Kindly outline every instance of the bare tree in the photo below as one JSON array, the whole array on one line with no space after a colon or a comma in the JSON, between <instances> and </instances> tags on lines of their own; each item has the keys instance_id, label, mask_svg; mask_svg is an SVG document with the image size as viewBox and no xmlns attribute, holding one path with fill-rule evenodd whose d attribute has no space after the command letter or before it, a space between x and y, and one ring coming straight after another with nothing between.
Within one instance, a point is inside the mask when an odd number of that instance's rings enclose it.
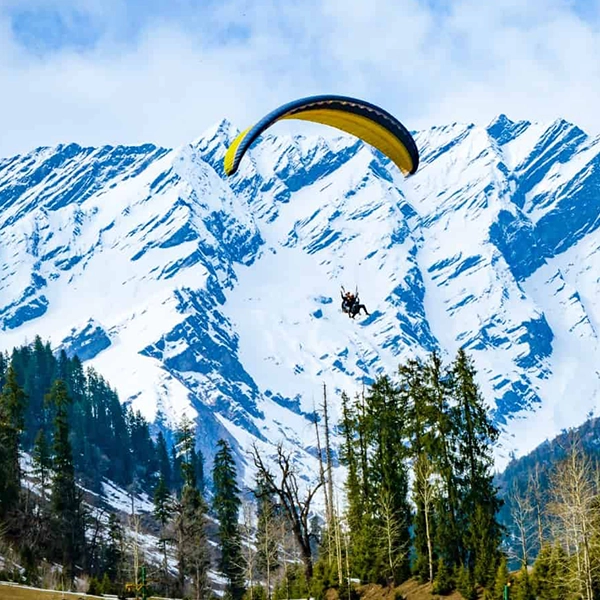
<instances>
[{"instance_id":1,"label":"bare tree","mask_svg":"<svg viewBox=\"0 0 600 600\"><path fill-rule=\"evenodd\" d=\"M434 470L430 460L426 455L422 454L417 457L415 468L415 493L422 506L425 522L425 530L428 554L428 562L429 582L433 582L434 561L433 552L433 540L431 519L434 501L437 493L437 487L433 480Z\"/></svg>"},{"instance_id":2,"label":"bare tree","mask_svg":"<svg viewBox=\"0 0 600 600\"><path fill-rule=\"evenodd\" d=\"M278 518L274 504L269 497L261 497L256 491L255 494L259 500L259 509L256 533L256 544L257 548L256 565L259 576L264 576L266 591L266 596L270 600L272 588L272 576L279 566L280 552L279 525Z\"/></svg>"},{"instance_id":3,"label":"bare tree","mask_svg":"<svg viewBox=\"0 0 600 600\"><path fill-rule=\"evenodd\" d=\"M534 470L529 476L528 485L528 495L530 496L534 511L534 516L537 528L537 538L538 548L542 547L547 537L548 531L548 525L544 513L544 509L545 505L544 496L540 479L539 464L536 463Z\"/></svg>"},{"instance_id":4,"label":"bare tree","mask_svg":"<svg viewBox=\"0 0 600 600\"><path fill-rule=\"evenodd\" d=\"M345 527L343 531L343 535L345 551L346 582L347 586L348 594L348 600L351 600L352 595L351 584L351 578L349 558L350 553L349 544L350 533L348 527Z\"/></svg>"},{"instance_id":5,"label":"bare tree","mask_svg":"<svg viewBox=\"0 0 600 600\"><path fill-rule=\"evenodd\" d=\"M9 539L9 524L5 521L0 521L0 557L2 557L2 561L0 563L4 571L10 571L14 570L15 572L19 570L19 558L18 553L10 542Z\"/></svg>"},{"instance_id":6,"label":"bare tree","mask_svg":"<svg viewBox=\"0 0 600 600\"><path fill-rule=\"evenodd\" d=\"M338 581L341 583L343 579L343 571L342 548L341 536L339 518L339 509L335 496L333 484L333 464L330 439L330 432L328 412L327 394L326 385L323 383L323 409L325 433L325 441L327 472L327 483L329 502L328 510L330 526L333 530L336 553L336 559L338 574ZM332 535L328 531L328 536Z\"/></svg>"},{"instance_id":7,"label":"bare tree","mask_svg":"<svg viewBox=\"0 0 600 600\"><path fill-rule=\"evenodd\" d=\"M522 492L515 482L509 494L509 499L511 507L511 516L516 528L516 534L518 538L519 552L516 553L516 557L521 563L521 568L526 568L529 562L529 553L532 542L536 534L536 528L535 509L529 491Z\"/></svg>"},{"instance_id":8,"label":"bare tree","mask_svg":"<svg viewBox=\"0 0 600 600\"><path fill-rule=\"evenodd\" d=\"M289 529L287 519L279 519L274 522L275 527L274 534L275 534L278 551L278 561L273 580L274 588L285 586L286 594L286 598L290 598L290 585L289 568L290 564L296 564L300 559L300 555L298 543L295 534Z\"/></svg>"},{"instance_id":9,"label":"bare tree","mask_svg":"<svg viewBox=\"0 0 600 600\"><path fill-rule=\"evenodd\" d=\"M317 447L319 459L319 467L320 479L324 494L326 518L327 554L329 566L331 566L335 557L338 574L338 578L341 583L343 576L343 564L341 544L341 538L339 528L339 511L334 508L337 503L333 486L332 469L332 456L330 442L330 435L328 415L326 386L323 383L323 406L325 437L325 446L327 470L327 476L324 470L317 415L315 410L315 418L314 422L316 431Z\"/></svg>"},{"instance_id":10,"label":"bare tree","mask_svg":"<svg viewBox=\"0 0 600 600\"><path fill-rule=\"evenodd\" d=\"M325 384L323 384L323 408L325 432L325 445L327 469L327 494L329 501L327 508L329 515L329 520L333 525L334 500L334 496L332 474L332 460L330 440L327 397L326 388Z\"/></svg>"},{"instance_id":11,"label":"bare tree","mask_svg":"<svg viewBox=\"0 0 600 600\"><path fill-rule=\"evenodd\" d=\"M388 579L395 587L396 583L395 576L397 567L405 560L409 550L409 544L406 542L399 542L400 535L403 525L394 510L392 492L384 488L381 492L378 499L379 509L381 519L380 530L384 543L388 573Z\"/></svg>"},{"instance_id":12,"label":"bare tree","mask_svg":"<svg viewBox=\"0 0 600 600\"><path fill-rule=\"evenodd\" d=\"M342 546L342 542L341 521L339 517L340 513L339 506L336 496L335 500L336 504L336 508L333 512L333 520L335 536L336 553L338 574L338 580L341 584L343 580L343 567Z\"/></svg>"},{"instance_id":13,"label":"bare tree","mask_svg":"<svg viewBox=\"0 0 600 600\"><path fill-rule=\"evenodd\" d=\"M321 486L323 487L323 491L325 504L326 528L328 561L330 566L331 566L333 556L332 547L332 513L330 503L330 497L328 492L328 488L325 475L318 423L317 413L314 409L314 422L316 435L317 447L319 462L319 471Z\"/></svg>"},{"instance_id":14,"label":"bare tree","mask_svg":"<svg viewBox=\"0 0 600 600\"><path fill-rule=\"evenodd\" d=\"M99 544L98 540L102 537L102 533L104 528L103 519L107 510L101 507L95 510L93 514L90 514L90 520L93 524L93 530L90 526L90 531L92 531L87 554L87 570L91 573L95 572L98 566L99 558L99 553L98 548Z\"/></svg>"},{"instance_id":15,"label":"bare tree","mask_svg":"<svg viewBox=\"0 0 600 600\"><path fill-rule=\"evenodd\" d=\"M293 532L300 549L301 557L304 565L306 578L310 582L313 570L312 553L310 541L310 533L309 518L311 502L322 484L322 480L311 488L308 488L303 498L301 498L295 469L291 461L291 453L285 453L281 442L277 446L277 454L276 461L279 472L277 478L265 464L255 444L252 449L254 463L265 485L266 492L276 495L279 499L285 515Z\"/></svg>"},{"instance_id":16,"label":"bare tree","mask_svg":"<svg viewBox=\"0 0 600 600\"><path fill-rule=\"evenodd\" d=\"M136 600L139 596L139 591L140 587L139 582L139 577L140 567L143 561L143 550L140 546L139 539L141 521L139 516L133 512L128 518L128 524L130 532L128 537L129 555L131 556L132 582L135 586Z\"/></svg>"},{"instance_id":17,"label":"bare tree","mask_svg":"<svg viewBox=\"0 0 600 600\"><path fill-rule=\"evenodd\" d=\"M242 501L242 520L241 533L243 538L242 543L245 546L242 553L243 561L243 568L245 580L248 582L249 598L253 600L253 589L255 580L256 562L256 557L257 553L254 543L254 534L256 530L255 523L255 516L253 504L245 497Z\"/></svg>"},{"instance_id":18,"label":"bare tree","mask_svg":"<svg viewBox=\"0 0 600 600\"><path fill-rule=\"evenodd\" d=\"M549 506L550 512L558 518L568 550L574 557L574 571L572 571L572 590L577 588L585 600L593 600L593 580L598 566L595 562L593 548L594 540L599 538L594 511L597 494L591 461L576 443L573 443L566 458L556 468L552 476L552 501Z\"/></svg>"}]
</instances>

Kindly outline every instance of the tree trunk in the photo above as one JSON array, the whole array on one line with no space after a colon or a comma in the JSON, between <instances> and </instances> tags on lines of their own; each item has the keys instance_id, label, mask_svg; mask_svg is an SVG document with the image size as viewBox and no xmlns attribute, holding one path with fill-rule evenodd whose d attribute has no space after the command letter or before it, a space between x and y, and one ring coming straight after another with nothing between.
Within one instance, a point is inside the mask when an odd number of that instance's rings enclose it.
<instances>
[{"instance_id":1,"label":"tree trunk","mask_svg":"<svg viewBox=\"0 0 600 600\"><path fill-rule=\"evenodd\" d=\"M429 582L432 583L433 581L433 552L431 536L429 520L429 512L428 507L425 507L425 513L426 535L428 551L429 575Z\"/></svg>"},{"instance_id":2,"label":"tree trunk","mask_svg":"<svg viewBox=\"0 0 600 600\"><path fill-rule=\"evenodd\" d=\"M326 529L328 553L328 560L329 566L331 566L332 560L332 527L330 507L330 499L328 495L328 487L325 485L326 481L321 448L318 421L315 413L315 425L317 445L319 460L319 469L321 485L323 486L324 497L325 503Z\"/></svg>"}]
</instances>

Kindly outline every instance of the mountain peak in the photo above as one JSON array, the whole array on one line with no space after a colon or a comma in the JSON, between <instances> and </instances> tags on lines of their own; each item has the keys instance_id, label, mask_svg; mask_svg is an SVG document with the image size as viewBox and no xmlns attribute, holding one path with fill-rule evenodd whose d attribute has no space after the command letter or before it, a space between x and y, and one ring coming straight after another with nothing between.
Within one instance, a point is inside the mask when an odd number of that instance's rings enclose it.
<instances>
[{"instance_id":1,"label":"mountain peak","mask_svg":"<svg viewBox=\"0 0 600 600\"><path fill-rule=\"evenodd\" d=\"M513 140L527 129L531 124L531 122L526 120L514 121L505 114L501 113L492 120L486 128L487 132L495 141L501 145L503 145Z\"/></svg>"},{"instance_id":2,"label":"mountain peak","mask_svg":"<svg viewBox=\"0 0 600 600\"><path fill-rule=\"evenodd\" d=\"M492 120L488 126L489 128L498 127L503 127L510 126L514 125L514 121L509 118L505 113L501 113Z\"/></svg>"},{"instance_id":3,"label":"mountain peak","mask_svg":"<svg viewBox=\"0 0 600 600\"><path fill-rule=\"evenodd\" d=\"M583 136L587 137L587 133L578 126L573 123L562 117L558 117L549 125L548 130L555 132L567 133L567 132L571 135Z\"/></svg>"},{"instance_id":4,"label":"mountain peak","mask_svg":"<svg viewBox=\"0 0 600 600\"><path fill-rule=\"evenodd\" d=\"M214 141L229 146L230 144L241 131L228 119L225 118L207 128L199 137L194 140L193 145L202 144L202 142L209 144Z\"/></svg>"}]
</instances>

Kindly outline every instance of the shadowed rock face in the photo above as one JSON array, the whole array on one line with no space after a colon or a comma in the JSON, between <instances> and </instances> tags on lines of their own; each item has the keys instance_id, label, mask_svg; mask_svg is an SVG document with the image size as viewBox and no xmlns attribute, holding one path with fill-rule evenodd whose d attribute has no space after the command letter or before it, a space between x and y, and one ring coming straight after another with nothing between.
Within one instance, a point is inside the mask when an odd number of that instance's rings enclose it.
<instances>
[{"instance_id":1,"label":"shadowed rock face","mask_svg":"<svg viewBox=\"0 0 600 600\"><path fill-rule=\"evenodd\" d=\"M101 326L91 319L81 330L73 329L70 335L62 340L61 347L69 357L78 356L82 362L91 360L101 352L110 346L111 342L110 337Z\"/></svg>"},{"instance_id":2,"label":"shadowed rock face","mask_svg":"<svg viewBox=\"0 0 600 600\"><path fill-rule=\"evenodd\" d=\"M121 395L163 426L173 426L186 406L195 409L199 426L199 445L210 461L215 440L226 435L235 443L241 463L252 439L270 445L285 437L307 461L313 460L310 417L324 381L330 386L334 419L340 390L352 394L381 373L394 373L400 361L439 350L450 360L459 346L467 347L479 370L479 382L498 424L516 436L503 438L508 450L534 447L537 437L525 440L514 420L540 411L550 413L538 435L550 435L583 419L600 387L593 363L598 364L597 329L600 313L592 300L599 291L593 265L598 265L600 184L598 142L562 119L548 125L512 121L502 114L487 127L455 124L416 133L422 167L408 181L381 155L350 136L333 139L265 136L253 147L236 176L225 180L220 162L236 130L225 120L190 145L173 151L153 146L85 148L72 144L0 160L0 322L4 350L40 334L98 369ZM339 312L339 285L358 290L371 315L352 322ZM565 390L577 385L582 401L570 411L562 410Z\"/></svg>"}]
</instances>

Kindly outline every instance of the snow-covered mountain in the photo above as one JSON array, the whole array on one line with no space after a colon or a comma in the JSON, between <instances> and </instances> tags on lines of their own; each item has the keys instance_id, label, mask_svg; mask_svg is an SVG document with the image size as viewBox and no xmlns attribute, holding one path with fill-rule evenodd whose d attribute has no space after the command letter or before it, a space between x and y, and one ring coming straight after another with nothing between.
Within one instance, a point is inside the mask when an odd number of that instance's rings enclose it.
<instances>
[{"instance_id":1,"label":"snow-covered mountain","mask_svg":"<svg viewBox=\"0 0 600 600\"><path fill-rule=\"evenodd\" d=\"M104 375L120 394L152 420L173 425L185 411L198 417L198 439L210 463L214 441L225 434L235 444L242 462L253 440L266 449L285 438L308 474L316 469L314 428L310 416L326 382L334 421L341 389L352 395L379 373L394 373L400 361L438 349L450 360L459 346L465 346L477 363L480 385L504 431L498 465L504 465L509 450L524 453L565 427L578 424L600 403L600 354L598 345L600 269L600 141L563 120L547 124L513 122L503 115L487 126L454 124L415 133L422 159L418 173L407 180L381 155L354 138L269 134L253 147L236 176L225 180L221 166L226 148L238 131L225 120L185 147L171 150L154 146L85 148L72 144L0 160L0 325L3 350L30 340L37 334L78 355ZM372 315L351 321L339 311L339 286L356 287Z\"/></svg>"}]
</instances>

